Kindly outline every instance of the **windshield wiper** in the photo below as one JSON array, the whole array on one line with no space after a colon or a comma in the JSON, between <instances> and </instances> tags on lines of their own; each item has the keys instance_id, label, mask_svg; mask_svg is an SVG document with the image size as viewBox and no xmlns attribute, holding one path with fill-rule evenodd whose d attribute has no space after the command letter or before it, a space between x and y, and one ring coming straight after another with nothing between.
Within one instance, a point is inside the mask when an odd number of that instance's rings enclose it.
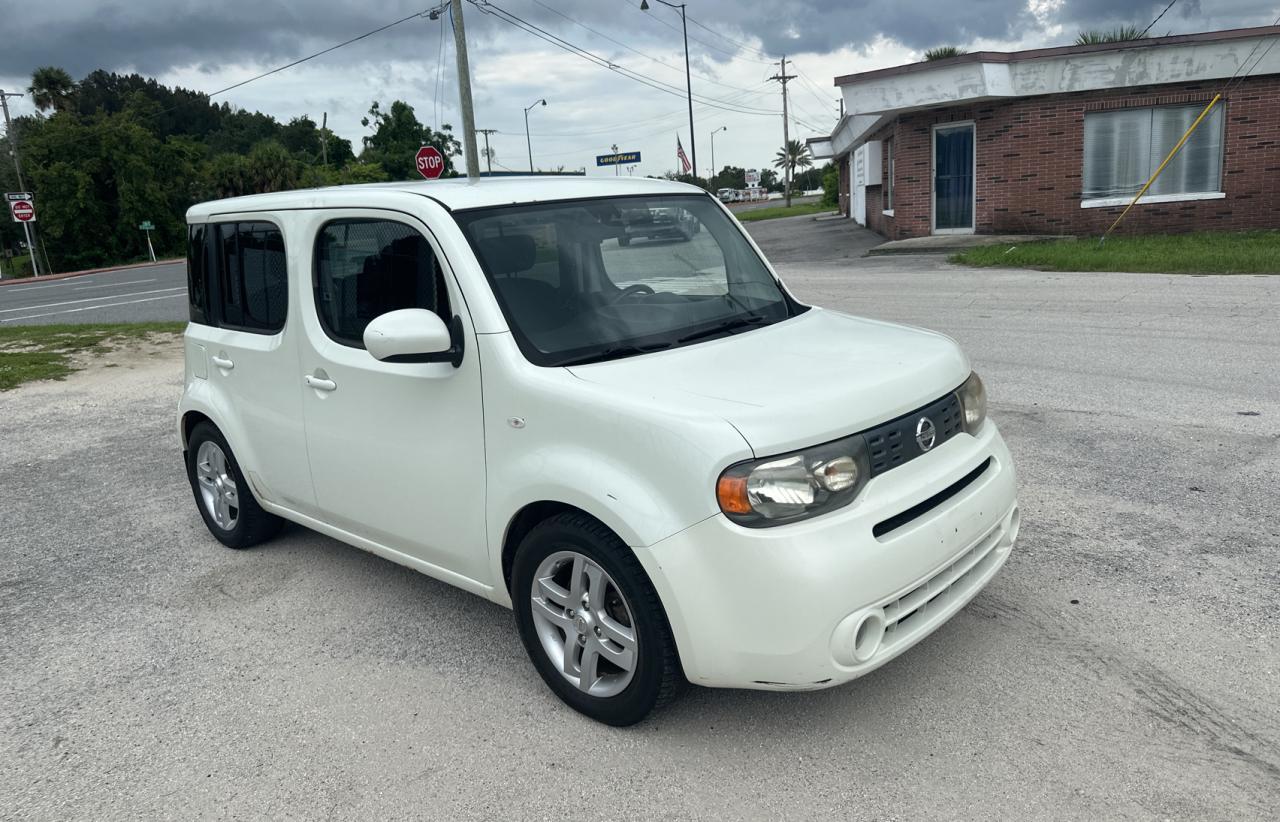
<instances>
[{"instance_id":1,"label":"windshield wiper","mask_svg":"<svg viewBox=\"0 0 1280 822\"><path fill-rule=\"evenodd\" d=\"M680 344L754 326L769 321L765 315L748 315L746 316L734 317L712 326L682 336L676 339L676 344Z\"/></svg>"},{"instance_id":2,"label":"windshield wiper","mask_svg":"<svg viewBox=\"0 0 1280 822\"><path fill-rule=\"evenodd\" d=\"M552 367L562 367L587 364L660 351L669 348L672 344L666 342L643 346L629 344L612 346L592 353L569 358L551 363Z\"/></svg>"}]
</instances>

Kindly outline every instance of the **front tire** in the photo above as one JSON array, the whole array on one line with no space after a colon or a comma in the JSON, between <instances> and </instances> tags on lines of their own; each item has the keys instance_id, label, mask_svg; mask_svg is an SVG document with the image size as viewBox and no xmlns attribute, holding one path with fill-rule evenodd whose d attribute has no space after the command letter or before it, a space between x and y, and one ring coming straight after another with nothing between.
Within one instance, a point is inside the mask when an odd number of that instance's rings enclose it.
<instances>
[{"instance_id":1,"label":"front tire","mask_svg":"<svg viewBox=\"0 0 1280 822\"><path fill-rule=\"evenodd\" d=\"M635 724L676 696L684 682L666 614L647 575L627 546L604 525L582 513L566 513L551 518L532 528L518 547L512 570L512 595L517 627L530 659L548 686L569 706L592 719L617 727Z\"/></svg>"},{"instance_id":2,"label":"front tire","mask_svg":"<svg viewBox=\"0 0 1280 822\"><path fill-rule=\"evenodd\" d=\"M255 498L229 446L220 431L209 422L201 422L194 427L190 436L186 456L188 476L200 514L211 534L226 546L236 549L245 549L266 541L278 533L283 523L280 518L263 510Z\"/></svg>"}]
</instances>

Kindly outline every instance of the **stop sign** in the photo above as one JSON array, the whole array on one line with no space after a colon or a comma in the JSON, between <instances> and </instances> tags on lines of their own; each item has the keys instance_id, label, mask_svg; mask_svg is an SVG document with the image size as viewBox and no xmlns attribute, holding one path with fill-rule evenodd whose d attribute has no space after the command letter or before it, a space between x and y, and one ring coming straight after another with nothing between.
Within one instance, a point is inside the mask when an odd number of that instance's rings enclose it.
<instances>
[{"instance_id":1,"label":"stop sign","mask_svg":"<svg viewBox=\"0 0 1280 822\"><path fill-rule=\"evenodd\" d=\"M416 154L416 168L425 179L435 179L441 176L445 168L444 156L433 146L422 146Z\"/></svg>"},{"instance_id":2,"label":"stop sign","mask_svg":"<svg viewBox=\"0 0 1280 822\"><path fill-rule=\"evenodd\" d=\"M11 204L11 209L14 220L20 222L30 222L35 220L35 210L31 203L26 201L16 201Z\"/></svg>"}]
</instances>

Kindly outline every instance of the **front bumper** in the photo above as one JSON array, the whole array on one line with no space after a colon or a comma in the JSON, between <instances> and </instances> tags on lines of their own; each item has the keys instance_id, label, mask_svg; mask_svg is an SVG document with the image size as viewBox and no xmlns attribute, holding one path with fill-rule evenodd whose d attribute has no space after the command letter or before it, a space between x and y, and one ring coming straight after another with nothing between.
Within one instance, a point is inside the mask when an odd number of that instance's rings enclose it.
<instances>
[{"instance_id":1,"label":"front bumper","mask_svg":"<svg viewBox=\"0 0 1280 822\"><path fill-rule=\"evenodd\" d=\"M1015 475L1008 449L990 420L976 437L961 433L932 452L871 480L853 503L834 513L794 524L762 529L742 528L720 514L636 552L664 602L687 678L695 684L716 687L797 690L830 687L870 672L928 636L976 595L1006 561L1019 527ZM950 489L985 463L986 469L944 501L877 538L874 527Z\"/></svg>"}]
</instances>

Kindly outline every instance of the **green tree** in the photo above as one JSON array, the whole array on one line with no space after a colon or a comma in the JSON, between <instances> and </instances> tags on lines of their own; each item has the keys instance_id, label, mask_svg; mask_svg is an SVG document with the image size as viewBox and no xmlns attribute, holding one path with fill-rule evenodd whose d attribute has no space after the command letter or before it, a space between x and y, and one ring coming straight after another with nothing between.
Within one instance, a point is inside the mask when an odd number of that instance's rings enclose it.
<instances>
[{"instance_id":1,"label":"green tree","mask_svg":"<svg viewBox=\"0 0 1280 822\"><path fill-rule=\"evenodd\" d=\"M823 190L822 205L832 207L839 206L839 167L833 163L828 163L822 170L821 182Z\"/></svg>"},{"instance_id":2,"label":"green tree","mask_svg":"<svg viewBox=\"0 0 1280 822\"><path fill-rule=\"evenodd\" d=\"M721 171L708 181L710 191L716 191L722 188L743 189L747 188L745 173L745 169L726 165Z\"/></svg>"},{"instance_id":3,"label":"green tree","mask_svg":"<svg viewBox=\"0 0 1280 822\"><path fill-rule=\"evenodd\" d=\"M445 176L457 176L451 158L461 154L461 145L453 135L451 125L443 124L439 132L419 122L411 105L396 99L386 111L382 109L379 102L374 101L366 117L361 120L362 125L372 129L372 134L362 138L363 148L359 158L362 163L375 163L382 166L392 180L408 180L418 176L415 165L415 157L420 146L431 145L438 149L445 158Z\"/></svg>"},{"instance_id":4,"label":"green tree","mask_svg":"<svg viewBox=\"0 0 1280 822\"><path fill-rule=\"evenodd\" d=\"M776 169L790 170L790 174L793 179L797 169L807 168L812 165L812 158L806 146L798 140L790 140L777 153L773 164ZM791 190L786 191L786 206L791 207Z\"/></svg>"},{"instance_id":5,"label":"green tree","mask_svg":"<svg viewBox=\"0 0 1280 822\"><path fill-rule=\"evenodd\" d=\"M68 110L73 104L76 86L70 74L61 68L53 66L45 66L36 69L33 73L31 83L28 89L32 96L32 100L37 109L42 112L54 111L55 113Z\"/></svg>"}]
</instances>

